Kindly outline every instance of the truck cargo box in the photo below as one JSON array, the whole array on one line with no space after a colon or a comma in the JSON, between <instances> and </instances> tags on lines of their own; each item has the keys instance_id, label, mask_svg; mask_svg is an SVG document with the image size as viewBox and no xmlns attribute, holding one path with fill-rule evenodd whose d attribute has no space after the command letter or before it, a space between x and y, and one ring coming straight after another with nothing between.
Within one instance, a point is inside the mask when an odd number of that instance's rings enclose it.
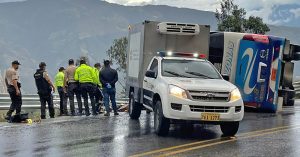
<instances>
[{"instance_id":1,"label":"truck cargo box","mask_svg":"<svg viewBox=\"0 0 300 157\"><path fill-rule=\"evenodd\" d=\"M178 52L195 52L207 55L208 57L209 45L209 40L210 26L206 25L191 24L185 23L159 22L153 21L145 21L142 23L129 26L129 45L127 55L127 91L131 87L133 87L140 92L142 92L140 89L143 83L143 79L147 68L153 56L157 55L157 52L165 52L169 51Z\"/></svg>"}]
</instances>

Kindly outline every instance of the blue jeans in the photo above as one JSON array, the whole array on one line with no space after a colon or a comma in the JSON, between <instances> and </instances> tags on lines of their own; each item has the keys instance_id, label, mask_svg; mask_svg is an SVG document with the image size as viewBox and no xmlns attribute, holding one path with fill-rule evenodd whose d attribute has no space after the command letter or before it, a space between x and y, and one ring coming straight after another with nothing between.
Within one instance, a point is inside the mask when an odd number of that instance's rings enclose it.
<instances>
[{"instance_id":1,"label":"blue jeans","mask_svg":"<svg viewBox=\"0 0 300 157\"><path fill-rule=\"evenodd\" d=\"M104 101L104 105L107 112L109 113L110 111L109 102L109 98L111 101L113 110L115 111L113 112L117 112L116 100L115 96L116 98L116 89L114 88L103 88Z\"/></svg>"}]
</instances>

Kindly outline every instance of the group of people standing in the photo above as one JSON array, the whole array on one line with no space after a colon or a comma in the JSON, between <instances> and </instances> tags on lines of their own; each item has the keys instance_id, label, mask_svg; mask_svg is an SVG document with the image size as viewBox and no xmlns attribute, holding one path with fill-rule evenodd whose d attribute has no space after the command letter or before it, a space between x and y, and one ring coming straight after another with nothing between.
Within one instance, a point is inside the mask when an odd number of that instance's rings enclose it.
<instances>
[{"instance_id":1,"label":"group of people standing","mask_svg":"<svg viewBox=\"0 0 300 157\"><path fill-rule=\"evenodd\" d=\"M100 101L103 101L105 108L105 112L104 116L110 116L111 108L110 110L109 100L111 100L112 108L115 115L119 115L116 104L116 90L115 85L118 80L118 74L116 70L111 68L109 59L104 61L104 66L102 69L100 63L97 63L92 67L88 65L85 60L80 60L80 64L77 68L73 59L70 59L68 63L70 65L65 69L64 67L60 67L55 77L55 81L53 84L46 70L46 63L42 61L39 65L39 69L36 70L34 77L41 104L41 119L46 119L46 104L48 104L49 114L50 118L54 118L55 114L53 102L53 93L58 92L60 99L60 115L62 116L66 115L77 116L83 115L88 116L92 115L95 116L100 113ZM20 115L22 103L21 86L19 82L19 76L18 71L20 63L17 61L12 61L12 67L6 71L5 79L7 87L12 103L6 117L7 120L11 119L12 114L16 109L16 115ZM75 111L75 105L74 100L76 95L78 106L78 112ZM92 110L91 114L88 99L89 97ZM68 98L70 103L70 112L68 112ZM83 104L85 109L83 111Z\"/></svg>"}]
</instances>

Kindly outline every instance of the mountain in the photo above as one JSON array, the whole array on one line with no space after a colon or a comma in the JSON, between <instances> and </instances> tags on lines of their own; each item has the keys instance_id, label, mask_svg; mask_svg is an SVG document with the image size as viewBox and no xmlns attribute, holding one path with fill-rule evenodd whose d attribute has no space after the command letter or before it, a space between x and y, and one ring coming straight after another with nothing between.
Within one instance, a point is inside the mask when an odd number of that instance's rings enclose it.
<instances>
[{"instance_id":1,"label":"mountain","mask_svg":"<svg viewBox=\"0 0 300 157\"><path fill-rule=\"evenodd\" d=\"M217 23L213 12L209 12L190 9L184 9L166 6L155 6L151 5L145 6L124 6L103 1L97 0L29 0L21 2L0 3L0 57L2 60L0 63L0 72L8 68L12 60L18 59L22 64L20 70L21 80L23 84L23 90L27 93L35 93L35 87L33 78L33 74L38 66L39 62L44 61L47 63L47 68L52 78L60 66L66 66L68 58L79 58L80 55L88 55L91 62L95 63L96 61L100 62L107 57L105 52L109 47L114 39L127 35L128 24L137 23L145 20L170 21L206 24L211 25L212 31L216 29ZM272 26L271 33L280 36L286 36L293 39L294 42L300 44L300 39L296 37L300 32L300 28L293 28Z\"/></svg>"}]
</instances>

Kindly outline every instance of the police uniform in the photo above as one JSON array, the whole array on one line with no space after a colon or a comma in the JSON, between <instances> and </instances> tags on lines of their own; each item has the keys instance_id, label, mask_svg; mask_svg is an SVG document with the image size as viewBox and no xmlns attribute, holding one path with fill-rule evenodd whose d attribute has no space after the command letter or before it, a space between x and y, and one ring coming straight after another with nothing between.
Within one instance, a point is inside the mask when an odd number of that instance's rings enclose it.
<instances>
[{"instance_id":1,"label":"police uniform","mask_svg":"<svg viewBox=\"0 0 300 157\"><path fill-rule=\"evenodd\" d=\"M19 75L17 70L12 67L8 69L7 70L5 74L5 81L7 86L7 90L10 96L11 102L12 102L10 106L8 113L7 111L7 115L6 119L9 120L11 116L15 109L16 111L16 115L20 115L22 103L22 95L20 90L21 86L21 85L19 82ZM20 93L21 94L17 95L17 89L14 87L13 82L13 81L17 81L17 88L19 89ZM17 61L15 61L11 63L14 64L20 65L21 64Z\"/></svg>"},{"instance_id":2,"label":"police uniform","mask_svg":"<svg viewBox=\"0 0 300 157\"><path fill-rule=\"evenodd\" d=\"M71 115L75 115L74 95L75 93L77 99L79 115L82 115L82 104L81 95L79 87L79 85L78 81L75 81L74 76L75 76L76 66L74 65L70 65L66 68L65 73L65 80L64 82L67 87L67 91L70 103L70 105Z\"/></svg>"},{"instance_id":3,"label":"police uniform","mask_svg":"<svg viewBox=\"0 0 300 157\"><path fill-rule=\"evenodd\" d=\"M65 75L63 71L64 69L62 66L57 74L56 73L55 80L55 85L59 94L60 100L60 115L68 115L67 104L67 98L66 94L64 90L64 79Z\"/></svg>"},{"instance_id":4,"label":"police uniform","mask_svg":"<svg viewBox=\"0 0 300 157\"><path fill-rule=\"evenodd\" d=\"M51 118L54 118L55 114L53 102L53 98L51 86L47 80L50 80L48 73L45 70L41 69L37 69L36 73L34 75L35 80L37 89L38 90L38 94L40 98L41 106L41 118L44 119L46 118L46 111L45 113L46 107L46 103L48 103L48 105L49 113Z\"/></svg>"},{"instance_id":5,"label":"police uniform","mask_svg":"<svg viewBox=\"0 0 300 157\"><path fill-rule=\"evenodd\" d=\"M95 90L95 101L96 111L99 112L100 112L100 105L99 101L101 100L102 102L103 96L101 90L102 89L102 85L99 78L100 74L100 71L96 68L95 67L93 68L96 78L97 78L96 80L97 88Z\"/></svg>"},{"instance_id":6,"label":"police uniform","mask_svg":"<svg viewBox=\"0 0 300 157\"><path fill-rule=\"evenodd\" d=\"M85 112L86 116L89 116L90 114L88 102L88 95L90 98L91 104L93 113L91 114L96 115L97 115L95 105L95 101L94 94L96 86L97 79L93 70L93 68L85 64L82 64L76 69L75 74L75 80L78 81L79 81L81 93L84 100Z\"/></svg>"}]
</instances>

